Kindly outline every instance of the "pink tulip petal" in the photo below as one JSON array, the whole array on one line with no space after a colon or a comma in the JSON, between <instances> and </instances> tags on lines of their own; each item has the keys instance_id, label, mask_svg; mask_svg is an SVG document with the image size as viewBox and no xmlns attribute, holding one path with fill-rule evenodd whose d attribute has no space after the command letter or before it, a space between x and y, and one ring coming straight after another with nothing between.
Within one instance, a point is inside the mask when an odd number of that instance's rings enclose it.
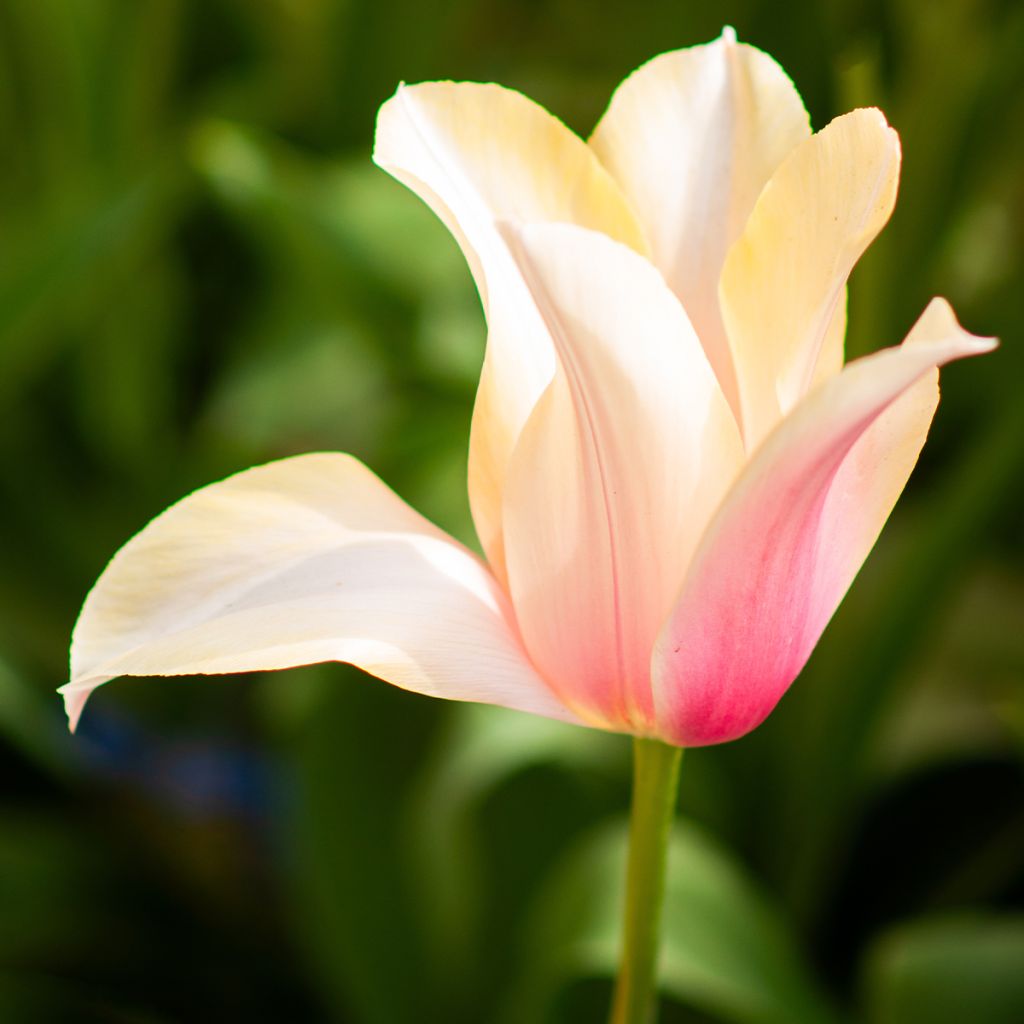
<instances>
[{"instance_id":1,"label":"pink tulip petal","mask_svg":"<svg viewBox=\"0 0 1024 1024\"><path fill-rule=\"evenodd\" d=\"M495 228L495 221L572 222L600 231L645 252L646 242L617 185L584 142L539 106L516 92L493 85L441 82L402 87L379 111L374 160L424 199L453 232L470 264L487 313L489 336L471 432L469 478L471 508L483 547L499 578L503 575L501 497L509 457L526 419L555 370L551 344L517 270Z\"/></svg>"},{"instance_id":2,"label":"pink tulip petal","mask_svg":"<svg viewBox=\"0 0 1024 1024\"><path fill-rule=\"evenodd\" d=\"M721 276L721 307L738 378L744 437L750 452L809 389L813 381L836 371L842 364L845 286L853 266L887 221L895 204L900 164L900 141L879 110L863 109L841 116L792 151L762 191L741 237L729 251Z\"/></svg>"},{"instance_id":3,"label":"pink tulip petal","mask_svg":"<svg viewBox=\"0 0 1024 1024\"><path fill-rule=\"evenodd\" d=\"M995 343L963 332L945 301L934 299L902 345L856 361L811 393L769 437L728 494L700 545L675 608L658 638L652 665L660 735L679 745L698 746L734 739L753 729L766 717L801 669L874 542L915 463L937 405L937 367L947 361L991 350Z\"/></svg>"},{"instance_id":4,"label":"pink tulip petal","mask_svg":"<svg viewBox=\"0 0 1024 1024\"><path fill-rule=\"evenodd\" d=\"M481 561L411 509L356 459L338 454L312 454L261 466L197 491L156 518L115 556L87 599L72 638L72 681L62 689L73 728L92 689L119 675L216 674L286 668L326 661L346 661L401 687L434 696L494 703L558 718L572 719L529 665L509 619L507 600Z\"/></svg>"},{"instance_id":5,"label":"pink tulip petal","mask_svg":"<svg viewBox=\"0 0 1024 1024\"><path fill-rule=\"evenodd\" d=\"M685 307L730 402L738 409L735 376L718 306L718 279L729 247L741 233L761 189L788 153L811 133L807 113L790 79L771 57L749 46L737 43L730 29L716 42L660 55L641 67L620 85L589 143L620 184L640 218L650 242L653 259Z\"/></svg>"},{"instance_id":6,"label":"pink tulip petal","mask_svg":"<svg viewBox=\"0 0 1024 1024\"><path fill-rule=\"evenodd\" d=\"M513 249L557 350L560 369L524 429L510 465L503 512L510 590L519 626L531 658L565 702L584 718L641 733L653 726L649 655L658 630L671 607L702 529L742 463L739 432L703 351L681 306L650 262L604 236L568 225L539 225L509 231Z\"/></svg>"}]
</instances>

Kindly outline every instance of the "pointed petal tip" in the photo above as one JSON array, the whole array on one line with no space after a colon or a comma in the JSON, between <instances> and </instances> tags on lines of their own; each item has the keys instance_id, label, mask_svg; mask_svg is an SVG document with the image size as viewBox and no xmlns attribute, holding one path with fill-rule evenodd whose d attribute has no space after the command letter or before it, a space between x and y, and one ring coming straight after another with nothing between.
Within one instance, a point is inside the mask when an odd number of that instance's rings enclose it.
<instances>
[{"instance_id":1,"label":"pointed petal tip","mask_svg":"<svg viewBox=\"0 0 1024 1024\"><path fill-rule=\"evenodd\" d=\"M735 28L730 25L724 25L720 38L726 45L733 45L737 44L737 34Z\"/></svg>"},{"instance_id":2,"label":"pointed petal tip","mask_svg":"<svg viewBox=\"0 0 1024 1024\"><path fill-rule=\"evenodd\" d=\"M375 120L375 127L373 149L371 156L372 161L384 170L389 171L392 161L382 153L382 135L388 128L390 121L394 119L396 107L406 109L412 97L409 95L424 85L442 84L440 83L414 83L410 85L404 80L400 80L392 94L378 108Z\"/></svg>"},{"instance_id":3,"label":"pointed petal tip","mask_svg":"<svg viewBox=\"0 0 1024 1024\"><path fill-rule=\"evenodd\" d=\"M999 348L1000 342L997 337L987 336L977 336L965 332L966 336L963 340L964 346L969 349L966 353L968 355L980 355L989 353Z\"/></svg>"},{"instance_id":4,"label":"pointed petal tip","mask_svg":"<svg viewBox=\"0 0 1024 1024\"><path fill-rule=\"evenodd\" d=\"M70 682L58 688L57 692L61 694L64 704L64 708L68 721L68 731L73 735L76 731L92 688L83 688L72 682Z\"/></svg>"},{"instance_id":5,"label":"pointed petal tip","mask_svg":"<svg viewBox=\"0 0 1024 1024\"><path fill-rule=\"evenodd\" d=\"M951 340L955 342L957 353L965 357L985 354L999 347L999 339L992 336L980 336L967 331L960 323L949 301L943 297L937 296L930 301L907 338L906 343L911 345Z\"/></svg>"}]
</instances>

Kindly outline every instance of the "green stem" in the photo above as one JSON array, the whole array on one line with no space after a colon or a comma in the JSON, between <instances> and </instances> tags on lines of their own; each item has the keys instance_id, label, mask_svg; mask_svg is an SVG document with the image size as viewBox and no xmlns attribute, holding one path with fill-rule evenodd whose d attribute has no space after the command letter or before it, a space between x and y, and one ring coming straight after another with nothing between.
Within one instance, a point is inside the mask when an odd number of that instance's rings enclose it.
<instances>
[{"instance_id":1,"label":"green stem","mask_svg":"<svg viewBox=\"0 0 1024 1024\"><path fill-rule=\"evenodd\" d=\"M656 1013L657 967L668 841L674 814L682 749L655 740L634 738L634 774L621 958L610 1019L611 1024L653 1024Z\"/></svg>"}]
</instances>

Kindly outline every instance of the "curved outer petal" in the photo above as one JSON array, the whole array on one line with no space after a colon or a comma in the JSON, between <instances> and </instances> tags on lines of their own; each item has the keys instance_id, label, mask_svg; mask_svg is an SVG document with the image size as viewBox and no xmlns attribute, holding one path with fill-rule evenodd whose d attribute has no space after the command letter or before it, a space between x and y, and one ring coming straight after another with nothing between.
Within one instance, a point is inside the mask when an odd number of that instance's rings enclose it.
<instances>
[{"instance_id":1,"label":"curved outer petal","mask_svg":"<svg viewBox=\"0 0 1024 1024\"><path fill-rule=\"evenodd\" d=\"M895 204L900 164L900 141L879 110L861 109L842 116L795 149L781 165L761 193L743 233L728 254L721 276L721 306L738 378L744 435L748 450L752 450L809 389L818 365L841 366L843 332L829 328L845 300L844 287L853 266L887 221Z\"/></svg>"},{"instance_id":2,"label":"curved outer petal","mask_svg":"<svg viewBox=\"0 0 1024 1024\"><path fill-rule=\"evenodd\" d=\"M90 594L75 629L72 646L72 681L62 689L73 728L92 689L117 676L206 674L278 669L332 660L348 662L404 688L436 696L496 703L545 715L572 719L529 665L508 619L506 599L481 561L412 510L356 459L338 454L314 454L288 459L247 471L198 491L164 512L118 552Z\"/></svg>"},{"instance_id":3,"label":"curved outer petal","mask_svg":"<svg viewBox=\"0 0 1024 1024\"><path fill-rule=\"evenodd\" d=\"M686 315L652 264L616 242L577 227L527 226L514 235L519 262L556 347L560 369L526 425L511 462L505 497L504 520L510 592L523 639L534 663L567 704L583 717L607 726L644 734L654 725L649 673L651 647L680 587L687 564L707 520L742 463L742 448L736 424Z\"/></svg>"},{"instance_id":4,"label":"curved outer petal","mask_svg":"<svg viewBox=\"0 0 1024 1024\"><path fill-rule=\"evenodd\" d=\"M469 469L470 502L481 543L495 572L503 574L500 508L507 463L523 424L555 370L550 341L494 223L499 220L576 223L602 232L645 252L646 245L633 215L614 181L584 142L543 109L520 94L494 85L442 82L403 87L380 109L373 159L427 202L452 231L470 263L487 315L489 331L487 350L473 417Z\"/></svg>"},{"instance_id":5,"label":"curved outer petal","mask_svg":"<svg viewBox=\"0 0 1024 1024\"><path fill-rule=\"evenodd\" d=\"M810 394L767 440L729 493L702 541L683 590L655 648L653 671L660 735L674 743L694 746L726 741L747 733L765 718L803 666L875 540L910 473L926 435L938 400L936 367L952 359L988 351L995 343L963 332L945 301L933 300L902 346L858 360Z\"/></svg>"},{"instance_id":6,"label":"curved outer petal","mask_svg":"<svg viewBox=\"0 0 1024 1024\"><path fill-rule=\"evenodd\" d=\"M739 236L763 186L787 154L810 134L808 115L789 77L769 56L752 47L736 43L733 31L728 29L717 42L659 55L628 77L616 91L589 144L620 183L648 235L653 258L684 305L733 408L738 409L734 370L717 303L719 275L729 247Z\"/></svg>"}]
</instances>

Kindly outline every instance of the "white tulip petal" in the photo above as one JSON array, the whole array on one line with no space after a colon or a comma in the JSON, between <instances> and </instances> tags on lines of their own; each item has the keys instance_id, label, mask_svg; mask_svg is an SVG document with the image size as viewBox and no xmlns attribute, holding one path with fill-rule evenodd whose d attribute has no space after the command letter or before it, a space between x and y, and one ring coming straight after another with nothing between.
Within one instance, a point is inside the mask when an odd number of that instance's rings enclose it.
<instances>
[{"instance_id":1,"label":"white tulip petal","mask_svg":"<svg viewBox=\"0 0 1024 1024\"><path fill-rule=\"evenodd\" d=\"M685 312L654 267L629 249L598 234L568 225L543 225L511 230L512 248L557 349L560 369L523 431L510 466L503 510L509 587L521 633L533 661L568 705L592 720L642 733L653 727L649 652L676 595L692 552L711 513L739 469L743 455L738 428Z\"/></svg>"},{"instance_id":2,"label":"white tulip petal","mask_svg":"<svg viewBox=\"0 0 1024 1024\"><path fill-rule=\"evenodd\" d=\"M116 676L210 674L277 669L328 661L348 662L403 688L440 697L493 703L558 718L572 719L529 665L509 618L506 598L481 560L417 514L356 459L338 454L311 454L255 468L195 492L159 516L117 554L88 597L73 635L71 682L62 688L73 727L91 690Z\"/></svg>"},{"instance_id":3,"label":"white tulip petal","mask_svg":"<svg viewBox=\"0 0 1024 1024\"><path fill-rule=\"evenodd\" d=\"M724 500L699 547L679 599L659 637L654 656L655 698L663 737L683 745L700 745L733 739L755 728L769 713L802 668L885 523L917 460L938 402L938 366L955 359L991 351L994 340L974 337L961 329L947 303L935 299L902 345L856 361L807 396L764 442Z\"/></svg>"},{"instance_id":4,"label":"white tulip petal","mask_svg":"<svg viewBox=\"0 0 1024 1024\"><path fill-rule=\"evenodd\" d=\"M841 367L843 335L836 316L845 299L845 282L858 259L885 224L895 204L900 162L900 141L879 110L863 109L842 116L795 149L777 170L758 199L742 235L729 252L721 277L721 307L738 378L744 437L751 451L810 388L815 378Z\"/></svg>"},{"instance_id":5,"label":"white tulip petal","mask_svg":"<svg viewBox=\"0 0 1024 1024\"><path fill-rule=\"evenodd\" d=\"M473 417L469 468L470 502L481 543L494 570L502 576L501 497L509 458L523 425L554 372L554 359L547 333L495 226L497 221L571 222L600 231L643 252L647 247L634 217L615 182L585 143L539 106L514 91L494 85L442 82L403 87L382 107L378 120L374 160L426 201L453 232L471 265L488 319L488 345Z\"/></svg>"},{"instance_id":6,"label":"white tulip petal","mask_svg":"<svg viewBox=\"0 0 1024 1024\"><path fill-rule=\"evenodd\" d=\"M737 409L736 381L718 304L718 280L728 248L739 236L762 188L788 153L810 135L809 119L792 81L771 57L750 46L737 43L730 29L718 41L657 56L628 77L619 87L589 143L626 192L648 236L653 259L685 307L730 403Z\"/></svg>"}]
</instances>

